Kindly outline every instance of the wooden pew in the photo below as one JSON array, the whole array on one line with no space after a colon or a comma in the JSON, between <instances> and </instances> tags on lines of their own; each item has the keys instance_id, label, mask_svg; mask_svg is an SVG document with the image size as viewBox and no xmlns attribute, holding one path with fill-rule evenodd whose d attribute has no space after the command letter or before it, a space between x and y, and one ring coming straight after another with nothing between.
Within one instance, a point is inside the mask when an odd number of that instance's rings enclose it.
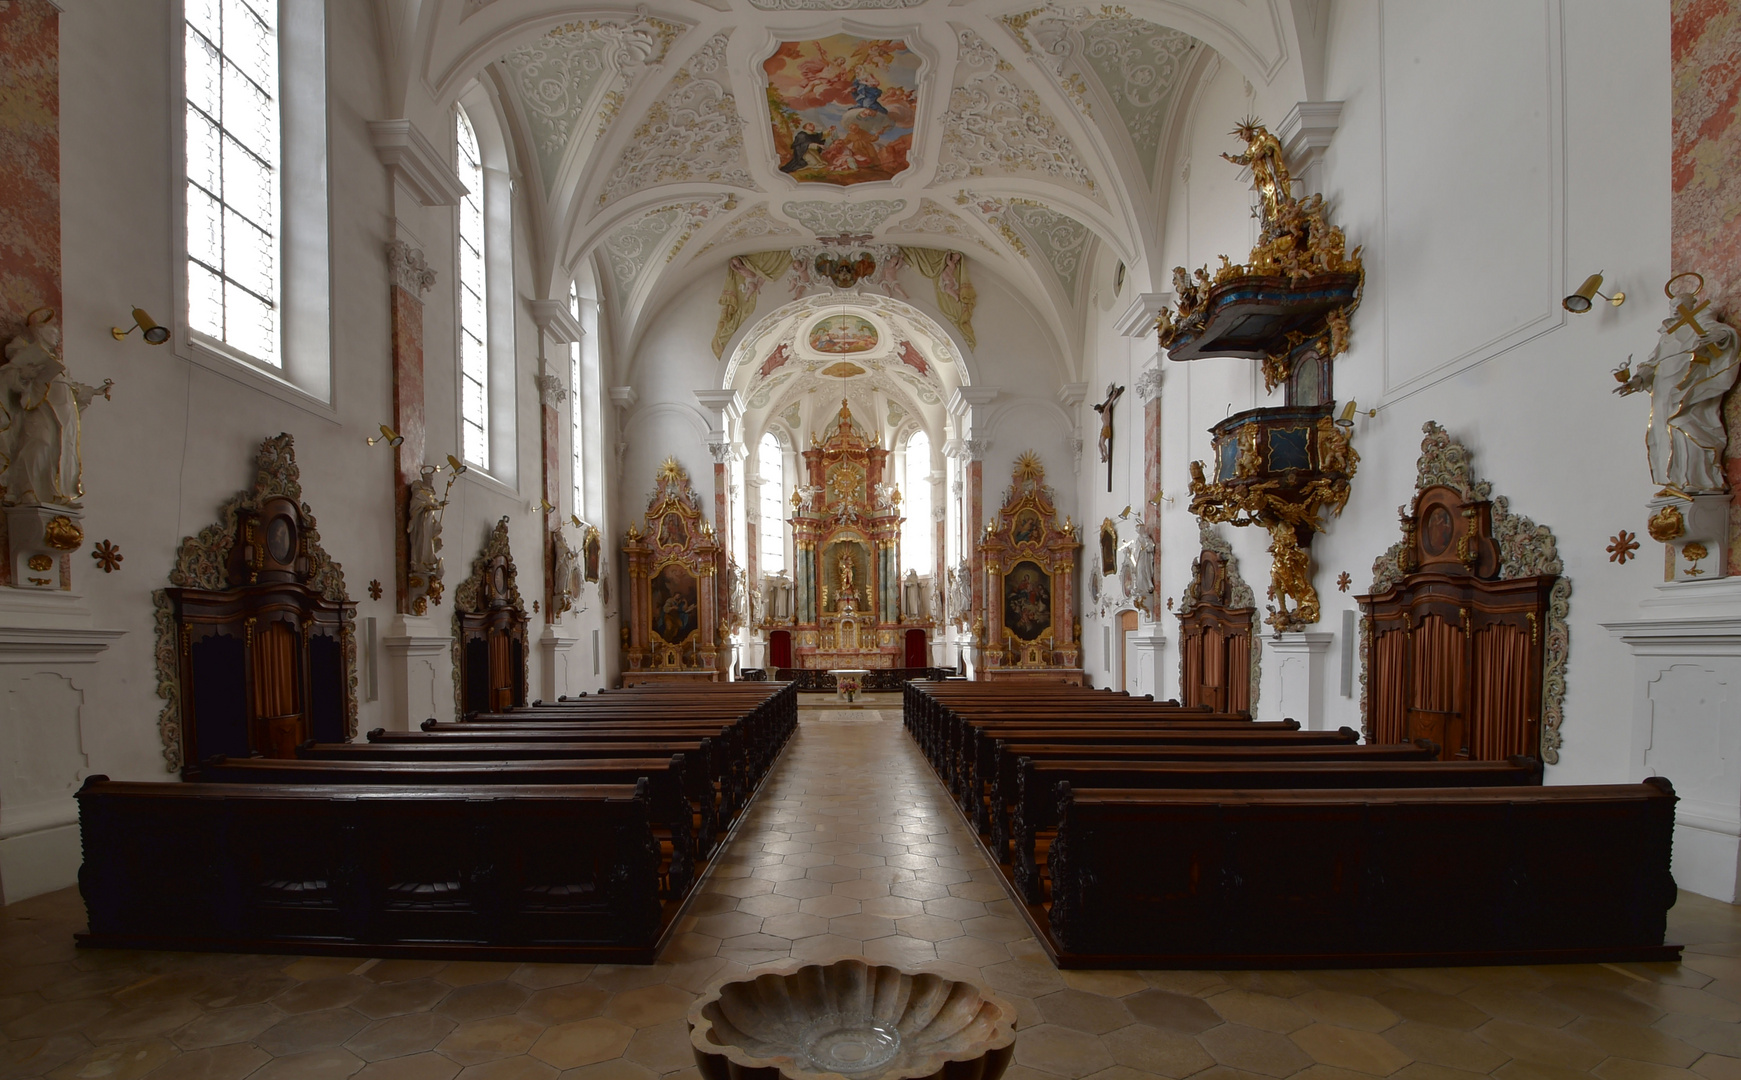
<instances>
[{"instance_id":1,"label":"wooden pew","mask_svg":"<svg viewBox=\"0 0 1741 1080\"><path fill-rule=\"evenodd\" d=\"M684 753L667 757L508 761L420 761L298 760L214 757L203 764L198 778L201 783L335 785L394 785L408 788L453 785L490 785L635 786L645 780L655 835L670 849L661 870L662 886L667 899L680 899L693 881L696 867L696 834L711 820L687 782Z\"/></svg>"},{"instance_id":2,"label":"wooden pew","mask_svg":"<svg viewBox=\"0 0 1741 1080\"><path fill-rule=\"evenodd\" d=\"M399 761L416 763L459 762L471 763L663 757L681 753L694 768L685 770L691 795L703 804L703 821L697 832L697 858L708 858L715 837L739 811L744 797L743 778L734 761L721 757L710 739L646 739L641 741L461 743L307 743L297 749L299 761Z\"/></svg>"},{"instance_id":3,"label":"wooden pew","mask_svg":"<svg viewBox=\"0 0 1741 1080\"><path fill-rule=\"evenodd\" d=\"M989 824L980 824L977 831L990 836L991 845L1000 862L1010 863L1011 825L1017 802L1019 761L1024 757L1062 762L1114 760L1213 761L1235 767L1248 762L1268 760L1303 761L1437 761L1441 749L1429 740L1419 739L1410 744L1388 745L1351 744L1320 746L1186 746L1145 743L1086 745L1016 739L995 739L993 753L994 763L983 808L989 817Z\"/></svg>"},{"instance_id":4,"label":"wooden pew","mask_svg":"<svg viewBox=\"0 0 1741 1080\"><path fill-rule=\"evenodd\" d=\"M1231 763L1224 761L1063 761L1023 757L1018 765L1018 801L1013 820L1013 878L1019 894L1030 904L1040 903L1043 895L1038 855L1043 840L1058 824L1058 791L1061 784L1080 789L1137 789L1163 791L1203 789L1274 790L1402 788L1518 787L1541 784L1542 766L1536 759L1514 756L1506 762L1382 761L1314 761L1280 760Z\"/></svg>"},{"instance_id":5,"label":"wooden pew","mask_svg":"<svg viewBox=\"0 0 1741 1080\"><path fill-rule=\"evenodd\" d=\"M446 786L120 783L92 775L78 794L84 851L80 880L91 928L77 940L88 946L194 950L634 963L651 963L661 929L678 907L659 901L658 858L645 786L450 785Z\"/></svg>"},{"instance_id":6,"label":"wooden pew","mask_svg":"<svg viewBox=\"0 0 1741 1080\"><path fill-rule=\"evenodd\" d=\"M1160 968L1303 967L1667 961L1678 958L1680 947L1663 944L1667 911L1677 898L1670 863L1675 797L1667 779L1653 778L1639 785L1296 791L1156 791L1059 789L1061 823L1052 850L1052 902L1049 912L1029 909L1048 931L1046 946L1060 966Z\"/></svg>"}]
</instances>

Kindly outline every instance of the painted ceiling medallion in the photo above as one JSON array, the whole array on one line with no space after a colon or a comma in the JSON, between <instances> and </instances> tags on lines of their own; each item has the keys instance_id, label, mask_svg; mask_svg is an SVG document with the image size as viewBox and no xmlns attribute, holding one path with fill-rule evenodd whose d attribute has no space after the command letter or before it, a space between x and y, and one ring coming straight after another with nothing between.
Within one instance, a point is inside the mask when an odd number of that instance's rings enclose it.
<instances>
[{"instance_id":1,"label":"painted ceiling medallion","mask_svg":"<svg viewBox=\"0 0 1741 1080\"><path fill-rule=\"evenodd\" d=\"M876 326L858 315L839 314L827 317L814 324L808 333L809 346L818 353L839 354L863 353L876 348L879 338ZM863 369L857 369L850 374L861 374ZM831 367L824 374L835 374ZM838 365L834 367L855 365Z\"/></svg>"},{"instance_id":2,"label":"painted ceiling medallion","mask_svg":"<svg viewBox=\"0 0 1741 1080\"><path fill-rule=\"evenodd\" d=\"M858 365L847 361L841 361L822 369L821 374L842 379L850 378L865 374L866 370Z\"/></svg>"},{"instance_id":3,"label":"painted ceiling medallion","mask_svg":"<svg viewBox=\"0 0 1741 1080\"><path fill-rule=\"evenodd\" d=\"M767 97L779 169L801 183L852 184L893 179L907 169L918 102L919 57L900 39L866 39L847 33L816 39L784 42L762 65L769 79Z\"/></svg>"}]
</instances>

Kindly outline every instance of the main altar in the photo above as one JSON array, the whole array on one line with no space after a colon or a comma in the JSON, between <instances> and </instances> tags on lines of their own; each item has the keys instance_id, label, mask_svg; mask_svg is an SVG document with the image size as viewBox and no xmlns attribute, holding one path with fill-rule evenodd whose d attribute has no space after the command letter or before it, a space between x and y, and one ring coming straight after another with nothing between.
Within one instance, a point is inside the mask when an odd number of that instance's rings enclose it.
<instances>
[{"instance_id":1,"label":"main altar","mask_svg":"<svg viewBox=\"0 0 1741 1080\"><path fill-rule=\"evenodd\" d=\"M792 526L796 560L792 659L797 667L809 669L882 669L901 666L903 651L899 582L900 494L886 479L891 452L856 423L845 400L821 438L803 453L805 483L794 492Z\"/></svg>"}]
</instances>

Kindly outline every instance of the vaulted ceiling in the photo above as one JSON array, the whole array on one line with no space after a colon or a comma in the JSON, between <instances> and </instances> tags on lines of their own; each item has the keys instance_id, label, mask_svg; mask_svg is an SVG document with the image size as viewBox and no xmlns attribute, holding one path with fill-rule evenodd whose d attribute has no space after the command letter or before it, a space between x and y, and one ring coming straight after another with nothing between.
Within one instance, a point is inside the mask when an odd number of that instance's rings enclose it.
<instances>
[{"instance_id":1,"label":"vaulted ceiling","mask_svg":"<svg viewBox=\"0 0 1741 1080\"><path fill-rule=\"evenodd\" d=\"M675 293L717 275L730 256L842 236L961 250L1019 294L1061 335L1056 347L1068 354L1086 313L1091 263L1101 257L1148 268L1155 279L1171 158L1197 85L1225 58L1276 103L1307 99L1323 0L1149 0L1089 8L1006 0L670 0L629 10L541 0L375 0L391 79L389 109L444 108L476 81L487 86L504 121L530 224L538 294L558 295L571 274L595 273L621 345L630 347ZM765 64L783 44L840 35L893 43L908 56L913 85L880 87L893 112L870 97L866 118L911 129L903 170L864 183L805 182L822 170L793 169L790 143L777 146L775 111L785 102ZM861 93L858 77L817 62L802 77ZM824 56L797 46L781 55Z\"/></svg>"}]
</instances>

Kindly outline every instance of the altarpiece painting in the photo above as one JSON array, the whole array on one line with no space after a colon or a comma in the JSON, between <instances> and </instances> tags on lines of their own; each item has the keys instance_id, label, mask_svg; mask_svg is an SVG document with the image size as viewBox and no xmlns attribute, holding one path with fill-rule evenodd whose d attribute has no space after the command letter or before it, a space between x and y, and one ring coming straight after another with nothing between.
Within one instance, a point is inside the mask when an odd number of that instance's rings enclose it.
<instances>
[{"instance_id":1,"label":"altarpiece painting","mask_svg":"<svg viewBox=\"0 0 1741 1080\"><path fill-rule=\"evenodd\" d=\"M630 526L623 548L629 575L629 613L626 627L624 683L689 679L718 680L721 670L718 588L725 556L712 527L707 522L687 472L675 459L668 458L659 468L642 527Z\"/></svg>"},{"instance_id":2,"label":"altarpiece painting","mask_svg":"<svg viewBox=\"0 0 1741 1080\"><path fill-rule=\"evenodd\" d=\"M1018 458L1002 508L988 525L979 547L984 560L988 618L981 644L981 669L983 678L1038 678L1082 681L1073 596L1081 541L1072 522L1057 526L1053 492L1044 482L1044 467L1031 451Z\"/></svg>"}]
</instances>

